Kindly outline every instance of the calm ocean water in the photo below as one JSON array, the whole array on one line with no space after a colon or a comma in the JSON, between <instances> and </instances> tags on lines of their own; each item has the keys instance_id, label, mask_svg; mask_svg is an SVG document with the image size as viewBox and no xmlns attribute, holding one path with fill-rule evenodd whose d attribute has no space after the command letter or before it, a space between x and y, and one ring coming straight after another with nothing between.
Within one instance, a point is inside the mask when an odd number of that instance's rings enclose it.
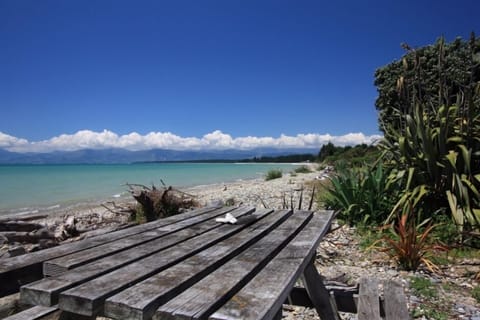
<instances>
[{"instance_id":1,"label":"calm ocean water","mask_svg":"<svg viewBox=\"0 0 480 320\"><path fill-rule=\"evenodd\" d=\"M159 163L154 164L98 165L0 165L0 215L21 212L38 212L87 202L102 201L110 201L128 195L125 183L134 183L161 186L161 179L168 185L179 187L185 187L235 181L243 179L251 179L261 177L270 169L281 169L284 173L293 170L292 164L245 164L223 163Z\"/></svg>"}]
</instances>

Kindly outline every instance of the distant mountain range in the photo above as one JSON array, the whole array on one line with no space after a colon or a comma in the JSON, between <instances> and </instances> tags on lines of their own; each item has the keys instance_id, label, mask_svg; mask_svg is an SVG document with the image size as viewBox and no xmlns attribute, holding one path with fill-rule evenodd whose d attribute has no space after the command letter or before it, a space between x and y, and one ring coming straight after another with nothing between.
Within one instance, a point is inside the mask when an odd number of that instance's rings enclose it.
<instances>
[{"instance_id":1,"label":"distant mountain range","mask_svg":"<svg viewBox=\"0 0 480 320\"><path fill-rule=\"evenodd\" d=\"M216 160L237 160L264 157L272 157L295 154L318 154L318 149L285 149L263 148L262 149L242 150L220 150L184 151L161 149L156 149L141 151L130 151L123 149L104 149L100 150L92 149L87 149L75 151L57 151L49 153L18 153L0 149L0 164L117 164L121 164L139 162L183 161Z\"/></svg>"}]
</instances>

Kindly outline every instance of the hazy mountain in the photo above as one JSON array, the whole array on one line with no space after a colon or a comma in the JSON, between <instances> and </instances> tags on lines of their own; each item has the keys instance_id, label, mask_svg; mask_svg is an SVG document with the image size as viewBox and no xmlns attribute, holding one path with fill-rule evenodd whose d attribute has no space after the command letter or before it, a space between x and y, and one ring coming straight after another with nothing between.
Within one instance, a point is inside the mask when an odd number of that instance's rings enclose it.
<instances>
[{"instance_id":1,"label":"hazy mountain","mask_svg":"<svg viewBox=\"0 0 480 320\"><path fill-rule=\"evenodd\" d=\"M48 153L22 153L10 152L0 148L0 164L81 164L96 163L100 164L117 163L147 162L154 161L181 161L204 160L237 160L265 156L275 156L306 153L317 154L319 150L313 149L284 149L262 148L264 149L240 150L215 150L193 151L184 151L157 149L141 151L130 151L122 149L104 149L100 150L88 149L73 151L59 151Z\"/></svg>"}]
</instances>

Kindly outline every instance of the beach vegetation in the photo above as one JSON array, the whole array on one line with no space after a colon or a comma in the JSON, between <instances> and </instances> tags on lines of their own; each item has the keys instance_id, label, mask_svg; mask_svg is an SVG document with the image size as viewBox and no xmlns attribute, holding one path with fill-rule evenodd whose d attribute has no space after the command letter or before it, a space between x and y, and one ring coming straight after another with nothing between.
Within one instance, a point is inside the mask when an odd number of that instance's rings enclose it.
<instances>
[{"instance_id":1,"label":"beach vegetation","mask_svg":"<svg viewBox=\"0 0 480 320\"><path fill-rule=\"evenodd\" d=\"M415 307L412 311L412 318L418 318L446 320L450 318L447 311L451 307L450 303L439 298L439 286L431 281L428 277L420 276L412 276L409 281L410 287L414 294L422 298L422 303Z\"/></svg>"},{"instance_id":2,"label":"beach vegetation","mask_svg":"<svg viewBox=\"0 0 480 320\"><path fill-rule=\"evenodd\" d=\"M234 206L235 204L235 199L232 197L225 200L225 206Z\"/></svg>"},{"instance_id":3,"label":"beach vegetation","mask_svg":"<svg viewBox=\"0 0 480 320\"><path fill-rule=\"evenodd\" d=\"M475 286L472 290L472 294L471 292L473 298L478 302L476 303L480 303L480 285Z\"/></svg>"},{"instance_id":4,"label":"beach vegetation","mask_svg":"<svg viewBox=\"0 0 480 320\"><path fill-rule=\"evenodd\" d=\"M375 83L379 93L376 105L379 115L379 125L384 134L383 139L373 146L338 147L330 143L323 146L318 156L324 165L332 165L335 169L327 180L321 198L324 207L339 211L337 217L345 223L356 226L362 248L373 249L385 253L396 262L398 268L413 271L423 267L434 273L440 272L438 266L453 262L465 252L478 252L480 244L480 41L473 33L468 41L457 39L450 44L441 38L433 45L416 49L403 45L407 52L401 59L377 70ZM436 299L435 288L422 279L412 279L412 288L427 299ZM448 319L447 314L437 305L426 305L413 310L416 315ZM480 274L472 274L471 277L478 279ZM480 296L479 289L471 294Z\"/></svg>"},{"instance_id":5,"label":"beach vegetation","mask_svg":"<svg viewBox=\"0 0 480 320\"><path fill-rule=\"evenodd\" d=\"M326 209L330 209L339 211L338 218L350 225L363 224L373 224L380 225L385 219L385 213L389 211L393 205L392 194L395 194L395 188L391 185L387 185L388 172L385 171L383 165L379 163L373 166L367 166L351 168L343 162L338 162L336 166L336 173L329 179L330 183L325 186L326 192L322 193L321 201Z\"/></svg>"},{"instance_id":6,"label":"beach vegetation","mask_svg":"<svg viewBox=\"0 0 480 320\"><path fill-rule=\"evenodd\" d=\"M413 211L407 211L398 216L395 222L382 227L388 231L382 238L378 240L379 246L374 245L378 250L387 253L391 259L395 260L401 269L409 271L414 271L418 269L421 264L425 265L431 272L438 272L439 268L435 264L432 259L433 255L440 250L446 250L446 247L440 245L432 235L432 231L437 226L433 224L431 218L417 223L417 217Z\"/></svg>"},{"instance_id":7,"label":"beach vegetation","mask_svg":"<svg viewBox=\"0 0 480 320\"><path fill-rule=\"evenodd\" d=\"M289 192L288 196L285 191L282 196L282 204L283 202L282 208L285 209L296 210L300 210L304 209L304 204L306 205L305 210L312 210L316 197L317 188L316 184L312 184L308 187L302 186L301 188L294 191ZM304 196L305 190L309 189L311 187L310 195L310 199L307 204L306 198L304 202Z\"/></svg>"},{"instance_id":8,"label":"beach vegetation","mask_svg":"<svg viewBox=\"0 0 480 320\"><path fill-rule=\"evenodd\" d=\"M439 296L438 295L438 293L434 285L431 280L425 277L419 276L412 276L410 279L410 286L413 291L417 294L422 296L431 298Z\"/></svg>"},{"instance_id":9,"label":"beach vegetation","mask_svg":"<svg viewBox=\"0 0 480 320\"><path fill-rule=\"evenodd\" d=\"M321 164L320 166L324 168L329 165L335 166L338 161L345 163L349 166L354 167L362 166L368 163L374 163L379 157L381 153L380 149L375 145L362 144L354 146L336 146L330 142L323 145L318 155L318 160Z\"/></svg>"},{"instance_id":10,"label":"beach vegetation","mask_svg":"<svg viewBox=\"0 0 480 320\"><path fill-rule=\"evenodd\" d=\"M281 178L283 174L281 170L277 169L272 169L268 171L265 176L265 180L267 181L275 179Z\"/></svg>"},{"instance_id":11,"label":"beach vegetation","mask_svg":"<svg viewBox=\"0 0 480 320\"><path fill-rule=\"evenodd\" d=\"M400 59L378 69L375 75L375 81L378 91L376 107L379 112L379 126L385 137L374 146L338 147L330 143L324 145L317 156L324 163L333 164L335 171L321 198L326 208L340 210L339 217L347 223L355 225L389 225L393 241L403 241L404 250L421 250L433 244L428 238L434 238L450 245L457 244L478 247L480 226L480 39L473 34L467 42L459 38L448 44L442 37L434 45L413 49L405 44L406 54ZM417 262L405 262L405 267L413 268Z\"/></svg>"},{"instance_id":12,"label":"beach vegetation","mask_svg":"<svg viewBox=\"0 0 480 320\"><path fill-rule=\"evenodd\" d=\"M294 163L311 162L315 162L317 159L315 154L306 153L308 154L295 154L276 156L265 156L255 157L248 159L244 159L235 162L250 163Z\"/></svg>"},{"instance_id":13,"label":"beach vegetation","mask_svg":"<svg viewBox=\"0 0 480 320\"><path fill-rule=\"evenodd\" d=\"M379 119L384 138L380 145L384 152L384 163L391 170L389 183L401 183L402 189L396 204L386 219L390 220L395 216L395 212L413 203L422 218L438 218L443 215L448 215L456 226L457 232L457 240L463 241L465 237L475 234L480 228L480 40L472 34L470 41L456 40L448 45L442 37L434 45L418 49L412 49L407 46L407 52L402 59L378 70L376 76L376 83L380 91L376 108L380 110ZM398 82L393 86L387 84L395 74Z\"/></svg>"},{"instance_id":14,"label":"beach vegetation","mask_svg":"<svg viewBox=\"0 0 480 320\"><path fill-rule=\"evenodd\" d=\"M300 166L296 168L295 168L294 172L297 173L311 173L312 171L308 166L304 165Z\"/></svg>"}]
</instances>

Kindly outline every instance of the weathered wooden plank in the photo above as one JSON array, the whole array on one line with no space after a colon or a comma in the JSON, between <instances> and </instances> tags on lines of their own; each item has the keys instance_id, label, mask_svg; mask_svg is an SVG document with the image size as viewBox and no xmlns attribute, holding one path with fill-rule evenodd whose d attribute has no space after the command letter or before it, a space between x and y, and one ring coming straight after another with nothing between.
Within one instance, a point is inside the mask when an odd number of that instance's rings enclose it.
<instances>
[{"instance_id":1,"label":"weathered wooden plank","mask_svg":"<svg viewBox=\"0 0 480 320\"><path fill-rule=\"evenodd\" d=\"M223 262L232 253L232 244L237 244L241 248L245 247L254 239L266 233L278 223L280 216L270 214L267 218L262 219L251 226L245 225L224 225L211 234L215 240L204 245L199 241L181 244L165 251L151 256L117 270L79 286L66 291L60 295L59 304L62 310L84 314L95 314L102 312L105 299L136 283L144 280L169 267L173 266L187 257L189 262L198 264L204 254L216 252L217 256L210 255L208 259L213 260L211 268L215 268ZM260 219L272 211L260 211ZM208 273L210 269L204 269L203 272ZM180 263L180 267L187 263ZM178 260L174 257L183 257Z\"/></svg>"},{"instance_id":2,"label":"weathered wooden plank","mask_svg":"<svg viewBox=\"0 0 480 320\"><path fill-rule=\"evenodd\" d=\"M315 254L315 251L324 234L328 229L333 216L333 212L322 212L320 213L315 213L313 217L301 232L271 261L267 264L263 270L259 273L244 287L237 293L224 305L209 317L209 319L223 320L230 319L271 319L281 307L295 283L307 265Z\"/></svg>"},{"instance_id":3,"label":"weathered wooden plank","mask_svg":"<svg viewBox=\"0 0 480 320\"><path fill-rule=\"evenodd\" d=\"M381 319L380 316L379 295L378 290L378 280L374 278L361 278L360 281L359 293L357 311L358 309L358 320L377 320Z\"/></svg>"},{"instance_id":4,"label":"weathered wooden plank","mask_svg":"<svg viewBox=\"0 0 480 320\"><path fill-rule=\"evenodd\" d=\"M335 298L335 303L337 307L337 311L341 312L352 313L357 313L357 309L356 307L358 299L358 287L347 287L343 288L339 287L331 287L325 284L325 286L331 297ZM284 304L289 304L293 305L306 307L310 308L314 308L313 302L311 300L305 288L301 287L293 287L289 295L287 300L285 300Z\"/></svg>"},{"instance_id":5,"label":"weathered wooden plank","mask_svg":"<svg viewBox=\"0 0 480 320\"><path fill-rule=\"evenodd\" d=\"M282 308L280 308L276 315L273 317L273 320L281 320L282 318Z\"/></svg>"},{"instance_id":6,"label":"weathered wooden plank","mask_svg":"<svg viewBox=\"0 0 480 320\"><path fill-rule=\"evenodd\" d=\"M230 260L209 275L194 284L185 291L163 305L155 312L154 319L204 319L225 303L231 297L253 278L279 251L283 249L297 233L301 231L313 214L310 212L297 212L286 221L235 257ZM278 314L279 308L272 313L272 317L276 314ZM148 314L138 318L149 318ZM162 286L158 289L163 290Z\"/></svg>"},{"instance_id":7,"label":"weathered wooden plank","mask_svg":"<svg viewBox=\"0 0 480 320\"><path fill-rule=\"evenodd\" d=\"M191 227L197 224L224 214L235 209L232 207L227 207L220 209L211 211L170 224L122 238L115 241L107 243L91 248L70 254L51 260L45 262L43 266L43 271L45 276L54 276L79 266L115 253L124 250L137 246L186 228Z\"/></svg>"},{"instance_id":8,"label":"weathered wooden plank","mask_svg":"<svg viewBox=\"0 0 480 320\"><path fill-rule=\"evenodd\" d=\"M324 286L322 277L318 273L317 269L314 265L314 259L309 263L308 263L304 271L303 278L305 287L313 303L315 308L321 319L330 320L338 320L339 318L336 308L332 307L331 297L329 293Z\"/></svg>"},{"instance_id":9,"label":"weathered wooden plank","mask_svg":"<svg viewBox=\"0 0 480 320\"><path fill-rule=\"evenodd\" d=\"M63 291L114 270L171 247L181 245L182 248L192 248L192 250L198 250L202 247L197 243L207 244L217 238L207 231L221 227L221 224L212 219L201 224L184 229L172 234L115 254L79 267L55 277L48 278L22 287L21 292L22 301L32 304L38 304L48 306L58 303L58 294ZM229 212L234 216L239 217L250 214L255 208L252 207L241 207ZM162 252L165 257L169 256L170 251ZM171 256L172 261L181 257ZM185 250L184 255L189 254L189 251Z\"/></svg>"},{"instance_id":10,"label":"weathered wooden plank","mask_svg":"<svg viewBox=\"0 0 480 320\"><path fill-rule=\"evenodd\" d=\"M60 313L59 309L55 306L51 307L37 306L33 307L25 310L5 318L3 320L43 320L58 319L59 313Z\"/></svg>"},{"instance_id":11,"label":"weathered wooden plank","mask_svg":"<svg viewBox=\"0 0 480 320\"><path fill-rule=\"evenodd\" d=\"M401 320L410 319L409 312L408 313L407 303L404 291L400 283L393 280L385 282L384 289L384 298L385 314L385 318L389 320Z\"/></svg>"},{"instance_id":12,"label":"weathered wooden plank","mask_svg":"<svg viewBox=\"0 0 480 320\"><path fill-rule=\"evenodd\" d=\"M42 262L78 251L97 246L104 243L113 241L131 235L153 229L163 226L217 209L219 207L209 207L190 211L182 214L155 221L151 223L140 225L76 242L15 257L0 260L0 283L3 283L0 287L0 297L17 292L21 285L43 278L42 269Z\"/></svg>"}]
</instances>

